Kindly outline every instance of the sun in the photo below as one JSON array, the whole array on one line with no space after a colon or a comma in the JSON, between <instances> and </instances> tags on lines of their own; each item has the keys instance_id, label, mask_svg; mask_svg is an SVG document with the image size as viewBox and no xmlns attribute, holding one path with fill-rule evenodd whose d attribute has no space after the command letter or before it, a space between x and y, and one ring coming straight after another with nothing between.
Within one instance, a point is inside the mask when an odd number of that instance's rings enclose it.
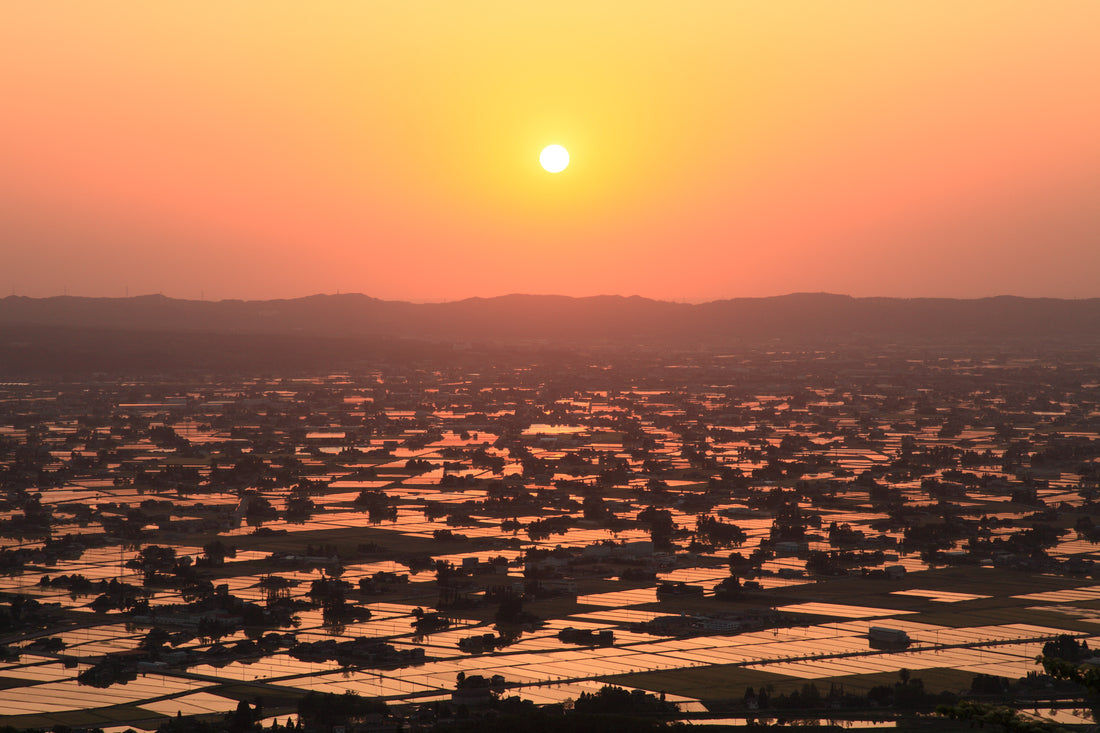
<instances>
[{"instance_id":1,"label":"sun","mask_svg":"<svg viewBox=\"0 0 1100 733\"><path fill-rule=\"evenodd\" d=\"M568 166L570 158L568 151L562 146L557 144L546 146L541 152L539 158L540 163L545 170L552 173L557 173L562 171Z\"/></svg>"}]
</instances>

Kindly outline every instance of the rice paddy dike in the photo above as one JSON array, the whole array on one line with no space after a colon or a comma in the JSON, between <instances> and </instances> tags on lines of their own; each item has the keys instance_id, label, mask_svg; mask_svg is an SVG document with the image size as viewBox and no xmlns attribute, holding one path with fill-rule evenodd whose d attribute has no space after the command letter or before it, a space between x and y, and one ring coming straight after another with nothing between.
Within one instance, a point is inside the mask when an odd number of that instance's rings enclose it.
<instances>
[{"instance_id":1,"label":"rice paddy dike","mask_svg":"<svg viewBox=\"0 0 1100 733\"><path fill-rule=\"evenodd\" d=\"M1044 678L1034 659L1056 638L1096 646L1100 609L1097 557L1100 470L1100 370L1089 350L1034 353L954 350L897 349L645 354L527 352L492 361L464 351L453 357L370 363L346 372L24 380L0 385L0 726L154 730L179 715L218 720L244 702L260 706L265 723L292 718L308 692L353 693L389 704L378 729L428 730L459 710L474 717L512 697L552 706L615 686L662 695L679 708L674 718L719 728L785 720L851 727L949 727L952 722L926 719L938 702L971 699L1006 704L1031 717L1070 726L1092 722L1082 690Z\"/></svg>"}]
</instances>

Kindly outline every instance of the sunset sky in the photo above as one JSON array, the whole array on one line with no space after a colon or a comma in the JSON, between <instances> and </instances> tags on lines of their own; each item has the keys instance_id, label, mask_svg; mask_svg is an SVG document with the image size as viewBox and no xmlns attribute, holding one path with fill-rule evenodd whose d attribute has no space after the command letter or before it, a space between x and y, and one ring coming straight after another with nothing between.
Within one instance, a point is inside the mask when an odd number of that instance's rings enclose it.
<instances>
[{"instance_id":1,"label":"sunset sky","mask_svg":"<svg viewBox=\"0 0 1100 733\"><path fill-rule=\"evenodd\" d=\"M317 293L360 292L382 298L433 301L511 293L618 294L693 301L814 291L867 295L975 297L997 295L1100 297L1100 2L1023 0L614 2L201 0L180 2L6 0L0 8L0 263L0 295L165 295L184 298L287 298ZM539 151L553 142L569 149L570 167L554 175L539 167Z\"/></svg>"}]
</instances>

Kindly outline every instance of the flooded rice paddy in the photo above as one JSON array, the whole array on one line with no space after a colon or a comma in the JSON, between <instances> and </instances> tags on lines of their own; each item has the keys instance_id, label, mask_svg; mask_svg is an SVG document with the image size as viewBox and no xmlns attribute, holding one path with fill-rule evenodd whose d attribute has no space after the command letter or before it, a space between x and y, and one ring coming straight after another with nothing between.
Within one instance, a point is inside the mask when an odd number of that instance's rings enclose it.
<instances>
[{"instance_id":1,"label":"flooded rice paddy","mask_svg":"<svg viewBox=\"0 0 1100 733\"><path fill-rule=\"evenodd\" d=\"M458 675L502 676L507 695L551 705L615 684L664 693L686 714L739 705L742 686L821 680L847 683L941 670L1018 679L1033 673L1044 643L1062 634L1096 642L1100 588L1094 581L1098 394L1087 364L1003 364L992 380L975 361L912 360L851 370L823 360L814 368L758 356L731 370L729 360L651 368L612 376L586 365L565 373L539 368L380 370L302 379L154 380L0 385L0 459L5 499L0 508L4 653L0 668L0 723L49 726L63 719L155 729L167 716L224 714L242 699L264 699L266 710L289 712L304 692L352 692L409 707L452 699ZM694 692L689 679L710 669L725 682L717 698ZM872 626L905 635L905 648L874 648ZM847 727L890 726L890 721L849 721Z\"/></svg>"}]
</instances>

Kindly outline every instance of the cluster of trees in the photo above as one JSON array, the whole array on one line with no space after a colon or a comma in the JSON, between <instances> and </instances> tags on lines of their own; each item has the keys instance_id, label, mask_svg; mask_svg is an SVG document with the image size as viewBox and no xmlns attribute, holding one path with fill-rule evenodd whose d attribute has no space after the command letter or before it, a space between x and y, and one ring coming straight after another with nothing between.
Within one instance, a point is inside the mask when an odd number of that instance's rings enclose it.
<instances>
[{"instance_id":1,"label":"cluster of trees","mask_svg":"<svg viewBox=\"0 0 1100 733\"><path fill-rule=\"evenodd\" d=\"M923 682L919 677L913 677L908 669L902 669L895 684L874 686L862 694L847 693L841 685L831 684L828 692L824 693L812 682L804 684L801 688L787 693L769 693L765 688L755 692L751 686L747 688L743 697L743 704L750 709L769 710L807 710L825 708L927 708L937 705L950 705L958 702L958 696L951 692L933 693L925 690Z\"/></svg>"},{"instance_id":2,"label":"cluster of trees","mask_svg":"<svg viewBox=\"0 0 1100 733\"><path fill-rule=\"evenodd\" d=\"M1061 634L1054 639L1045 643L1042 650L1042 657L1051 658L1072 662L1079 662L1090 658L1093 654L1088 645L1087 639L1078 639L1068 634Z\"/></svg>"},{"instance_id":3,"label":"cluster of trees","mask_svg":"<svg viewBox=\"0 0 1100 733\"><path fill-rule=\"evenodd\" d=\"M537 706L531 702L514 696L493 702L491 713L475 717L471 712L460 707L455 718L436 722L434 730L443 733L514 733L519 730L528 733L647 733L654 731L687 730L689 726L667 720L679 713L676 704L664 700L664 695L655 695L638 690L629 691L613 686L605 686L595 693L583 693L577 700L558 705Z\"/></svg>"},{"instance_id":4,"label":"cluster of trees","mask_svg":"<svg viewBox=\"0 0 1100 733\"><path fill-rule=\"evenodd\" d=\"M389 716L389 710L385 701L362 697L350 691L341 695L310 691L298 702L298 719L295 723L289 716L284 724L277 721L267 727L260 726L264 716L262 700L256 699L251 703L242 699L235 710L226 714L222 720L204 721L194 717L177 716L165 722L157 729L157 733L249 733L263 731L273 731L277 733L292 733L310 730L330 730L338 726L350 727L368 717Z\"/></svg>"},{"instance_id":5,"label":"cluster of trees","mask_svg":"<svg viewBox=\"0 0 1100 733\"><path fill-rule=\"evenodd\" d=\"M748 538L747 534L735 524L723 522L711 515L701 514L697 516L695 532L696 538L702 542L715 548L727 548L731 546L740 547Z\"/></svg>"}]
</instances>

